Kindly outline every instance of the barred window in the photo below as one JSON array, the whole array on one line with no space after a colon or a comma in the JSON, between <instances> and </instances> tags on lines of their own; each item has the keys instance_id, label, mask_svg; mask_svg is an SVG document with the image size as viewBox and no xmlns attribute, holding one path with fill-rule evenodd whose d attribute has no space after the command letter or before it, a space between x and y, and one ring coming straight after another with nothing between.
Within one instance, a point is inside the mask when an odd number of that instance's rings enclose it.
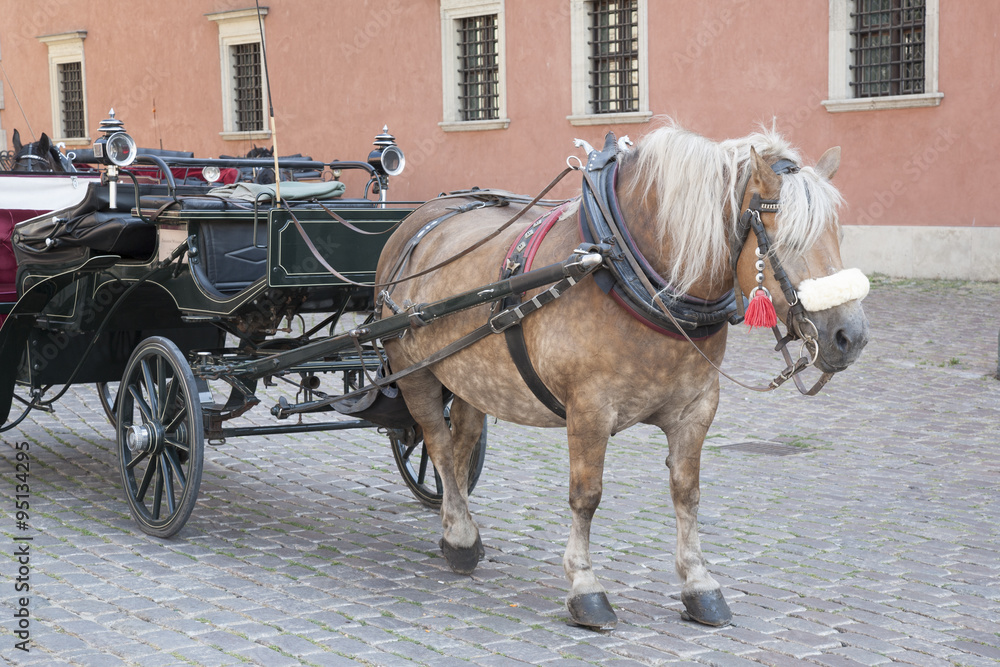
<instances>
[{"instance_id":1,"label":"barred window","mask_svg":"<svg viewBox=\"0 0 1000 667\"><path fill-rule=\"evenodd\" d=\"M855 0L855 11L850 15L853 20L852 43L851 87L856 98L919 94L925 92L925 27L926 13L925 0Z\"/></svg>"},{"instance_id":2,"label":"barred window","mask_svg":"<svg viewBox=\"0 0 1000 667\"><path fill-rule=\"evenodd\" d=\"M66 138L81 138L86 136L82 74L82 65L80 61L61 63L57 65L60 109L62 124L62 136Z\"/></svg>"},{"instance_id":3,"label":"barred window","mask_svg":"<svg viewBox=\"0 0 1000 667\"><path fill-rule=\"evenodd\" d=\"M497 15L484 15L462 18L457 21L459 72L459 108L462 121L493 120L500 118Z\"/></svg>"},{"instance_id":4,"label":"barred window","mask_svg":"<svg viewBox=\"0 0 1000 667\"><path fill-rule=\"evenodd\" d=\"M263 110L262 75L260 51L260 43L235 44L230 47L234 82L234 129L238 132L262 131L264 127Z\"/></svg>"},{"instance_id":5,"label":"barred window","mask_svg":"<svg viewBox=\"0 0 1000 667\"><path fill-rule=\"evenodd\" d=\"M639 43L638 0L595 0L588 11L590 22L590 72L591 110L594 114L635 112L640 110L639 71Z\"/></svg>"}]
</instances>

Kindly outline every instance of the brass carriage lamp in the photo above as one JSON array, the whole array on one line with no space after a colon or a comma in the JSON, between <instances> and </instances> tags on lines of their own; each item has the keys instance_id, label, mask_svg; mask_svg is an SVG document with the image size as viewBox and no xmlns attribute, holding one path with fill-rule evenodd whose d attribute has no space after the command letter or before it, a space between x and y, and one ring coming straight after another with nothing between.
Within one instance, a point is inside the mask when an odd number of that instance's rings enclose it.
<instances>
[{"instance_id":1,"label":"brass carriage lamp","mask_svg":"<svg viewBox=\"0 0 1000 667\"><path fill-rule=\"evenodd\" d=\"M116 210L117 186L119 169L131 165L136 158L137 154L136 144L132 137L126 133L123 122L115 117L115 112L113 108L109 111L109 118L102 120L99 126L99 132L104 134L95 141L93 146L94 154L107 167L101 181L106 178L109 187L109 209Z\"/></svg>"},{"instance_id":2,"label":"brass carriage lamp","mask_svg":"<svg viewBox=\"0 0 1000 667\"><path fill-rule=\"evenodd\" d=\"M377 135L373 144L376 148L368 155L368 163L376 170L377 184L377 190L380 202L385 202L387 197L388 183L388 176L397 176L405 169L405 156L402 150L396 145L394 136L388 133L387 124L381 134Z\"/></svg>"}]
</instances>

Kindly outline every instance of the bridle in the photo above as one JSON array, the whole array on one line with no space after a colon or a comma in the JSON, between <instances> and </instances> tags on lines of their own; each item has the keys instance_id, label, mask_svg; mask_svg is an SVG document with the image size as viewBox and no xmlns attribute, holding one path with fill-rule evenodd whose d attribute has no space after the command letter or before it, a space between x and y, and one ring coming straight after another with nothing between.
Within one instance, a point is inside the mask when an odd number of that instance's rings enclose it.
<instances>
[{"instance_id":1,"label":"bridle","mask_svg":"<svg viewBox=\"0 0 1000 667\"><path fill-rule=\"evenodd\" d=\"M786 322L788 333L782 337L777 326L772 327L777 343L776 350L781 352L788 366L775 380L781 379L779 384L792 377L800 393L814 396L833 376L833 372L824 372L815 385L807 390L797 374L815 362L819 355L818 328L807 316L796 291L776 254L771 251L771 244L761 217L762 213L776 214L780 209L780 200L762 198L759 193L754 193L749 203L738 219L731 242L731 266L736 294L742 295L742 288L738 280L737 265L741 254L752 230L757 240L756 265L758 286L751 290L750 299L758 288L767 291L762 285L765 257L769 259L773 276L780 287L789 307ZM778 175L798 172L800 168L788 159L780 159L770 167ZM787 347L793 340L801 340L806 355L793 362ZM737 298L737 323L742 320L744 307L742 298ZM749 175L742 189L741 202L745 197Z\"/></svg>"}]
</instances>

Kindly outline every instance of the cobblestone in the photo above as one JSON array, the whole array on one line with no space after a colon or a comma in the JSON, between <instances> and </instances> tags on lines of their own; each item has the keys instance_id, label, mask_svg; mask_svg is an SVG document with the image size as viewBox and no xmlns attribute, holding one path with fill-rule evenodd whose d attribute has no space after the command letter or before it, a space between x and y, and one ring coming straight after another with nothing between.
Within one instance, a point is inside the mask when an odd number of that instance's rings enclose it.
<instances>
[{"instance_id":1,"label":"cobblestone","mask_svg":"<svg viewBox=\"0 0 1000 667\"><path fill-rule=\"evenodd\" d=\"M674 522L665 466L666 438L641 425L614 436L607 455L604 499L594 522L592 559L621 618L615 630L595 632L568 625L561 560L570 521L565 499L568 474L563 432L490 422L486 468L470 502L488 555L471 578L452 574L437 549L441 520L412 499L398 477L386 439L373 429L238 439L207 447L199 502L187 526L170 541L147 537L133 524L123 500L113 439L91 386L73 386L51 414L37 413L0 437L0 455L13 470L13 442L31 443L31 653L16 650L9 630L0 637L0 663L16 665L301 665L613 665L623 667L679 663L709 665L993 665L1000 661L1000 494L1000 381L996 380L1000 284L876 280L866 302L873 338L862 359L810 399L787 389L755 396L723 381L720 408L703 453L701 531L706 556L736 615L732 626L713 630L682 621L674 564ZM742 377L765 376L779 365L765 334L731 330L726 369ZM12 628L14 559L0 559L0 611ZM15 536L13 483L0 484L0 534ZM749 441L791 446L795 452L781 457L731 447ZM273 425L265 408L242 417L245 424Z\"/></svg>"}]
</instances>

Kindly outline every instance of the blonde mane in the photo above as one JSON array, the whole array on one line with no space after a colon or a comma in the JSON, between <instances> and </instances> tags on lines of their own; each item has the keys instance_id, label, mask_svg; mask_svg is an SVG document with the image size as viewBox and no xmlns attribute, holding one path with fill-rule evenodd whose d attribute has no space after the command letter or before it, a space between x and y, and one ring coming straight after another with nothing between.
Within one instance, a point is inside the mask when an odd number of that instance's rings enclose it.
<instances>
[{"instance_id":1,"label":"blonde mane","mask_svg":"<svg viewBox=\"0 0 1000 667\"><path fill-rule=\"evenodd\" d=\"M631 186L634 194L643 197L654 196L657 203L655 223L661 248L669 248L669 256L662 257L672 269L666 277L676 291L683 293L702 277L721 278L728 267L730 242L743 185L749 177L751 146L769 165L782 158L801 164L801 155L773 128L764 128L743 138L715 142L680 128L669 118L666 124L645 136L627 159L635 164L635 177ZM780 196L781 209L776 218L778 232L772 242L773 250L783 256L802 252L812 246L829 226L837 224L837 210L843 200L836 188L811 167L802 167L799 172L783 174Z\"/></svg>"}]
</instances>

